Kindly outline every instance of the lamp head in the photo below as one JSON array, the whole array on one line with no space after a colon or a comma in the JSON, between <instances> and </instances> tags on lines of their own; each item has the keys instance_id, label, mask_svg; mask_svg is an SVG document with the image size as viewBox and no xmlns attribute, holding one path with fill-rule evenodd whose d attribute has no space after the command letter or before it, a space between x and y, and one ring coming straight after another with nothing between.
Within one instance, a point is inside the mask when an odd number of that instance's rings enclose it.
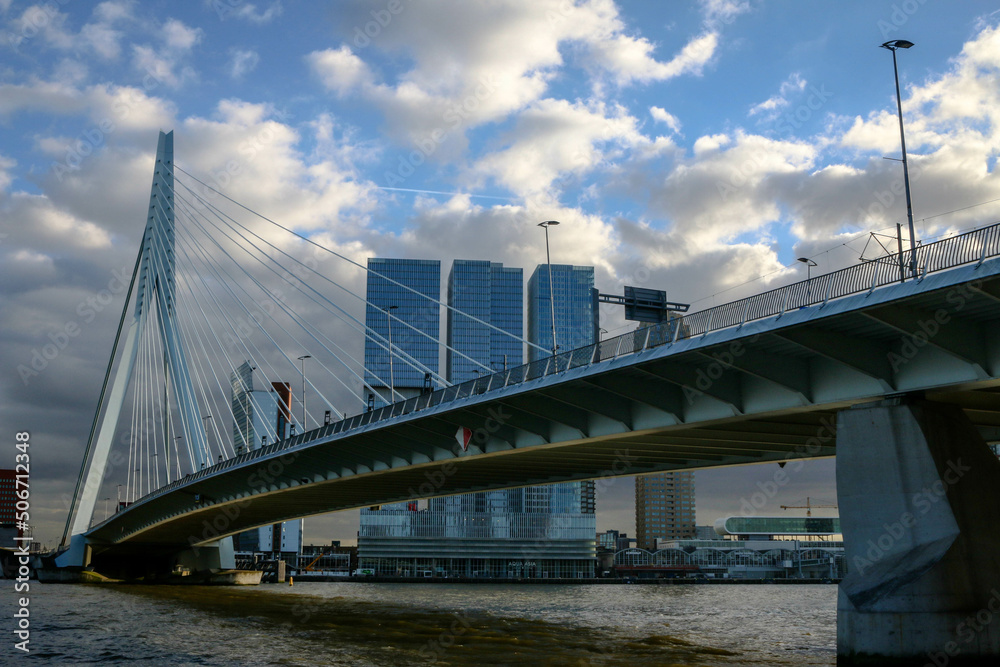
<instances>
[{"instance_id":1,"label":"lamp head","mask_svg":"<svg viewBox=\"0 0 1000 667\"><path fill-rule=\"evenodd\" d=\"M545 221L538 224L538 226L543 227L553 226L557 226L561 223L560 222L555 220L551 220L549 221Z\"/></svg>"},{"instance_id":2,"label":"lamp head","mask_svg":"<svg viewBox=\"0 0 1000 667\"><path fill-rule=\"evenodd\" d=\"M899 48L907 49L912 47L915 44L907 40L894 40L888 41L880 45L882 49L885 48L893 51Z\"/></svg>"},{"instance_id":3,"label":"lamp head","mask_svg":"<svg viewBox=\"0 0 1000 667\"><path fill-rule=\"evenodd\" d=\"M797 261L804 263L811 267L817 266L816 262L808 258L804 257L797 258Z\"/></svg>"}]
</instances>

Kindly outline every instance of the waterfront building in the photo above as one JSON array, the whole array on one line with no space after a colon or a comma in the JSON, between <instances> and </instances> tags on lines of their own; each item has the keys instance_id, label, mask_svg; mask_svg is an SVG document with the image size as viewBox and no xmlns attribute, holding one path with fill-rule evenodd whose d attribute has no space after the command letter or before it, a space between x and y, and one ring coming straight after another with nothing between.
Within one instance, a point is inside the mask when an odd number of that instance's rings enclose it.
<instances>
[{"instance_id":1,"label":"waterfront building","mask_svg":"<svg viewBox=\"0 0 1000 667\"><path fill-rule=\"evenodd\" d=\"M418 509L415 502L387 505L377 510L362 509L359 536L359 569L383 576L431 577L522 578L593 577L595 565L595 525L592 499L579 495L583 488L562 484L469 494L432 500L427 509Z\"/></svg>"},{"instance_id":2,"label":"waterfront building","mask_svg":"<svg viewBox=\"0 0 1000 667\"><path fill-rule=\"evenodd\" d=\"M438 374L439 365L441 274L439 260L369 258L366 288L364 379L378 393L369 397L369 405L375 409L389 402L389 383L404 399L416 396L425 390L434 388L430 373ZM390 337L392 350L391 358L389 347Z\"/></svg>"},{"instance_id":3,"label":"waterfront building","mask_svg":"<svg viewBox=\"0 0 1000 667\"><path fill-rule=\"evenodd\" d=\"M615 554L613 568L616 576L648 578L691 577L753 579L796 578L831 580L842 578L848 572L838 518L792 517L727 517L717 521L714 528L717 534L715 539L658 540L655 549L632 548L622 550Z\"/></svg>"},{"instance_id":4,"label":"waterfront building","mask_svg":"<svg viewBox=\"0 0 1000 667\"><path fill-rule=\"evenodd\" d=\"M654 549L657 539L675 540L695 537L695 505L694 474L690 471L674 471L639 476L635 477L635 516L637 539L637 545L644 549Z\"/></svg>"},{"instance_id":5,"label":"waterfront building","mask_svg":"<svg viewBox=\"0 0 1000 667\"><path fill-rule=\"evenodd\" d=\"M558 351L565 352L598 342L599 322L598 292L594 287L594 267L553 264L551 268L551 276ZM529 279L527 290L527 318L528 340L543 348L546 353L534 347L529 347L529 362L549 356L552 346L552 310L549 285L550 275L550 265L540 264Z\"/></svg>"},{"instance_id":6,"label":"waterfront building","mask_svg":"<svg viewBox=\"0 0 1000 667\"><path fill-rule=\"evenodd\" d=\"M617 530L609 529L602 533L597 533L597 548L616 552L629 548L635 540L634 538L629 538L626 533L622 533Z\"/></svg>"}]
</instances>

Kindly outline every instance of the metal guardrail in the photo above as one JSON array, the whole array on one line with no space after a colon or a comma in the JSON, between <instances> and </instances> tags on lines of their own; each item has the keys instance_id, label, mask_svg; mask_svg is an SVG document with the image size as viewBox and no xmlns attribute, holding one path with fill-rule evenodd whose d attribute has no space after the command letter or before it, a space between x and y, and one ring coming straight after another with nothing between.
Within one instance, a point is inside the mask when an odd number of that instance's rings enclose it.
<instances>
[{"instance_id":1,"label":"metal guardrail","mask_svg":"<svg viewBox=\"0 0 1000 667\"><path fill-rule=\"evenodd\" d=\"M900 282L900 263L906 271L910 265L910 250L875 261L867 262L673 319L665 323L632 331L625 334L507 370L454 385L350 417L237 456L177 480L136 501L132 506L148 501L179 486L226 469L311 441L349 431L374 423L580 367L608 360L753 321L784 314L789 311L872 290ZM957 267L1000 255L1000 222L986 227L918 247L916 253L919 280L928 274Z\"/></svg>"}]
</instances>

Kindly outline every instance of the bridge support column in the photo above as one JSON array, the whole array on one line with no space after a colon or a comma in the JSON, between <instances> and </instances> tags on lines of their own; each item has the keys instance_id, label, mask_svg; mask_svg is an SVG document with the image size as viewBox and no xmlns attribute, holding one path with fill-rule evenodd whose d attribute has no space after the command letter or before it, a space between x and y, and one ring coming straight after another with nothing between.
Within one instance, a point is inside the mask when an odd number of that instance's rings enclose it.
<instances>
[{"instance_id":1,"label":"bridge support column","mask_svg":"<svg viewBox=\"0 0 1000 667\"><path fill-rule=\"evenodd\" d=\"M838 605L838 664L916 664L920 665L995 664L1000 654L1000 464L960 408L920 400L892 399L840 412L838 419L837 444L837 487L849 574L840 585Z\"/></svg>"},{"instance_id":2,"label":"bridge support column","mask_svg":"<svg viewBox=\"0 0 1000 667\"><path fill-rule=\"evenodd\" d=\"M175 565L180 565L188 568L193 572L205 572L235 569L235 555L232 537L227 537L216 541L180 552L175 557Z\"/></svg>"}]
</instances>

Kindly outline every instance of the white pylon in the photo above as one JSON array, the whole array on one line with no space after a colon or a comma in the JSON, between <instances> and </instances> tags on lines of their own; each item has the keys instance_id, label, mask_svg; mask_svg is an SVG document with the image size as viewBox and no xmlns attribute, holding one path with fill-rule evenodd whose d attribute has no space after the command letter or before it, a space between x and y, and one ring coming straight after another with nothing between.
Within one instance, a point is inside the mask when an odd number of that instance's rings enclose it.
<instances>
[{"instance_id":1,"label":"white pylon","mask_svg":"<svg viewBox=\"0 0 1000 667\"><path fill-rule=\"evenodd\" d=\"M155 309L166 363L167 383L171 388L192 472L210 464L207 448L207 439L187 365L184 347L177 327L175 303L173 131L159 135L147 222L105 377L61 543L68 547L71 536L86 533L98 498L112 442L134 367L139 343L147 323L151 309ZM136 287L136 305L131 319L126 323L128 304ZM169 406L163 406L168 412L165 422L169 424ZM115 358L119 360L112 380ZM127 336L122 344L122 332Z\"/></svg>"}]
</instances>

